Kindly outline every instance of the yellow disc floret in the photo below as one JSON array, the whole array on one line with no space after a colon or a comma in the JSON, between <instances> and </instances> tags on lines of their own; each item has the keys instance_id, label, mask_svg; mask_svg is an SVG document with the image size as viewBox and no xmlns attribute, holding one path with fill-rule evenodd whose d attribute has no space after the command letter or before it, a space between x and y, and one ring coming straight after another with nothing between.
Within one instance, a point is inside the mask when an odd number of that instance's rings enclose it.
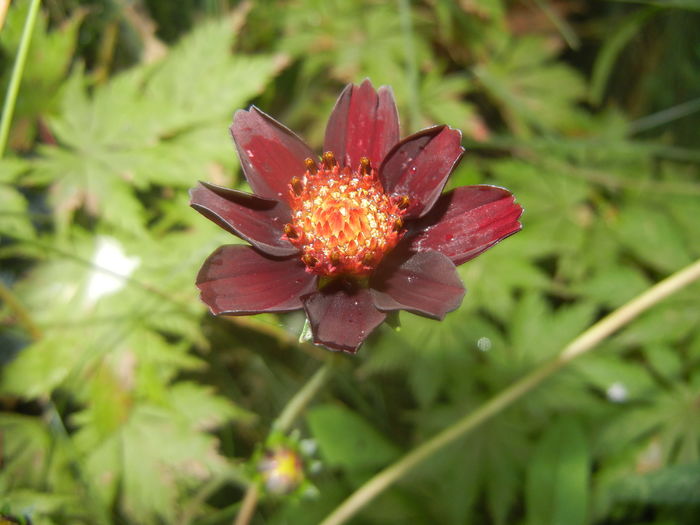
<instances>
[{"instance_id":1,"label":"yellow disc floret","mask_svg":"<svg viewBox=\"0 0 700 525\"><path fill-rule=\"evenodd\" d=\"M339 167L332 152L326 152L318 165L311 159L306 160L307 171L301 177L293 177L289 184L292 210L292 221L284 227L285 237L301 250L301 258L310 272L326 276L348 275L363 276L371 272L388 252L395 247L404 232L402 216L408 204L408 198L404 196L397 198L385 194L376 172L367 158L362 158L356 170Z\"/></svg>"}]
</instances>

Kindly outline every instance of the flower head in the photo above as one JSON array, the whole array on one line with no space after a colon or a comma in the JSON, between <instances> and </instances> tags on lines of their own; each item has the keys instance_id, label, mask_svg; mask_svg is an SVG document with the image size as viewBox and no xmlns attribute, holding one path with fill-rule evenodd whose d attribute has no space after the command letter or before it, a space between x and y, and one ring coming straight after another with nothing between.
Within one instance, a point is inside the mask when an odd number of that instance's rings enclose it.
<instances>
[{"instance_id":1,"label":"flower head","mask_svg":"<svg viewBox=\"0 0 700 525\"><path fill-rule=\"evenodd\" d=\"M236 112L231 131L247 181L254 195L201 182L191 193L191 206L222 227L252 244L220 246L205 262L196 279L202 298L214 314L241 315L304 309L309 320L315 343L353 354L390 311L402 309L439 320L460 305L465 291L455 268L522 228L518 220L523 210L506 189L484 185L461 187L441 195L444 185L463 154L460 131L444 126L433 126L399 141L398 115L392 92L386 86L375 90L367 79L360 86L349 85L341 94L327 124L323 155L319 158L298 136L255 107Z\"/></svg>"}]
</instances>

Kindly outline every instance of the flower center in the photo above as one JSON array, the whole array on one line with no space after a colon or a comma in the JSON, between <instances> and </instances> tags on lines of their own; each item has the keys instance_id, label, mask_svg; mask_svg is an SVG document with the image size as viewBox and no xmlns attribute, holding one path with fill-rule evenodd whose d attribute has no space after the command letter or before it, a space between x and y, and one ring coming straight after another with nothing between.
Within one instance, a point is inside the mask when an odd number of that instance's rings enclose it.
<instances>
[{"instance_id":1,"label":"flower center","mask_svg":"<svg viewBox=\"0 0 700 525\"><path fill-rule=\"evenodd\" d=\"M285 237L302 252L301 258L307 267L307 271L330 277L341 275L365 276L370 273L390 250L394 248L404 233L402 216L409 203L407 197L391 197L385 194L377 173L367 158L362 158L358 167L354 171L347 167L340 168L332 152L326 152L319 165L311 159L306 159L307 170L302 177L293 177L290 183L292 222L285 226Z\"/></svg>"}]
</instances>

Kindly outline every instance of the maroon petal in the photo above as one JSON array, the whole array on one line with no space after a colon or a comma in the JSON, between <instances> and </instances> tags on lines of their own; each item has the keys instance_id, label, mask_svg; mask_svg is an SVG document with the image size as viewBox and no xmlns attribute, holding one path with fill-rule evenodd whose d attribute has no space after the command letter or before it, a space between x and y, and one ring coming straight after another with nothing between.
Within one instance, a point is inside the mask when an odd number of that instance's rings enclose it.
<instances>
[{"instance_id":1,"label":"maroon petal","mask_svg":"<svg viewBox=\"0 0 700 525\"><path fill-rule=\"evenodd\" d=\"M306 169L304 162L306 158L315 158L313 151L297 136L287 128L257 108L252 106L249 111L240 110L235 113L233 124L230 129L235 142L243 170L247 180L255 193L263 197L278 200L287 200L289 192L288 185L292 177L302 175Z\"/></svg>"},{"instance_id":2,"label":"maroon petal","mask_svg":"<svg viewBox=\"0 0 700 525\"><path fill-rule=\"evenodd\" d=\"M383 311L404 309L415 313L442 320L447 313L456 309L461 304L465 290L454 265L449 258L435 251L415 253L407 259L385 261L372 278L372 293L375 305Z\"/></svg>"},{"instance_id":3,"label":"maroon petal","mask_svg":"<svg viewBox=\"0 0 700 525\"><path fill-rule=\"evenodd\" d=\"M201 292L201 298L215 315L224 314L244 315L265 312L278 312L295 310L302 307L300 296L310 293L315 288L315 277L305 271L305 267L297 257L282 259L275 259L264 256L249 246L235 245L227 245L219 248L208 257L198 274L196 283Z\"/></svg>"},{"instance_id":4,"label":"maroon petal","mask_svg":"<svg viewBox=\"0 0 700 525\"><path fill-rule=\"evenodd\" d=\"M327 123L324 145L324 151L332 151L340 162L352 168L357 166L361 157L368 157L374 167L378 168L382 160L391 147L399 141L399 123L397 110L392 91L388 86L382 86L376 92L369 80L365 80L360 86L348 85L341 94Z\"/></svg>"},{"instance_id":5,"label":"maroon petal","mask_svg":"<svg viewBox=\"0 0 700 525\"><path fill-rule=\"evenodd\" d=\"M282 238L284 225L291 220L290 211L286 204L278 201L267 200L242 192L217 186L202 181L198 186L190 190L190 206L223 228L249 242L265 253L274 256L286 256L294 254L298 251L288 240Z\"/></svg>"},{"instance_id":6,"label":"maroon petal","mask_svg":"<svg viewBox=\"0 0 700 525\"><path fill-rule=\"evenodd\" d=\"M522 213L522 207L514 202L514 198L510 192L502 188L485 185L461 187L444 194L429 213L411 226L419 233L408 240L408 247L415 251L435 250L449 257L455 265L459 265L471 259L505 238L519 231L523 227L518 220Z\"/></svg>"},{"instance_id":7,"label":"maroon petal","mask_svg":"<svg viewBox=\"0 0 700 525\"><path fill-rule=\"evenodd\" d=\"M461 145L461 131L444 126L435 126L421 131L404 139L390 150L381 166L379 175L385 191L390 194L399 196L406 195L410 199L407 214L408 218L420 216L428 212L439 196L449 176L464 153L464 149Z\"/></svg>"},{"instance_id":8,"label":"maroon petal","mask_svg":"<svg viewBox=\"0 0 700 525\"><path fill-rule=\"evenodd\" d=\"M311 326L314 339L314 343L323 345L333 350L355 353L366 338L385 319L386 314L377 310L373 303L371 294L368 289L355 286L348 287L340 283L332 283L321 291L302 297L302 301Z\"/></svg>"}]
</instances>

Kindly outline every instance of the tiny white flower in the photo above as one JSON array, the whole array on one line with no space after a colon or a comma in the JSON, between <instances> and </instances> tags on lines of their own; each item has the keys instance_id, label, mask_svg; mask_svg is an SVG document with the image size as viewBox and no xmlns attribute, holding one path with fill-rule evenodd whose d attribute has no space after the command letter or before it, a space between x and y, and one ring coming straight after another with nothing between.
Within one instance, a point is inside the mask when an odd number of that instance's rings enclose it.
<instances>
[{"instance_id":1,"label":"tiny white flower","mask_svg":"<svg viewBox=\"0 0 700 525\"><path fill-rule=\"evenodd\" d=\"M608 400L614 403L622 403L626 401L628 396L628 391L625 385L621 381L616 381L607 388L606 393Z\"/></svg>"},{"instance_id":2,"label":"tiny white flower","mask_svg":"<svg viewBox=\"0 0 700 525\"><path fill-rule=\"evenodd\" d=\"M491 349L492 345L490 338L486 337L482 337L477 340L477 346L480 351L485 352L489 351Z\"/></svg>"},{"instance_id":3,"label":"tiny white flower","mask_svg":"<svg viewBox=\"0 0 700 525\"><path fill-rule=\"evenodd\" d=\"M130 276L140 263L140 257L128 257L123 250L119 241L111 237L98 236L94 253L91 260L92 266L85 295L86 302L93 305L101 298L119 291L124 286L126 278Z\"/></svg>"}]
</instances>

